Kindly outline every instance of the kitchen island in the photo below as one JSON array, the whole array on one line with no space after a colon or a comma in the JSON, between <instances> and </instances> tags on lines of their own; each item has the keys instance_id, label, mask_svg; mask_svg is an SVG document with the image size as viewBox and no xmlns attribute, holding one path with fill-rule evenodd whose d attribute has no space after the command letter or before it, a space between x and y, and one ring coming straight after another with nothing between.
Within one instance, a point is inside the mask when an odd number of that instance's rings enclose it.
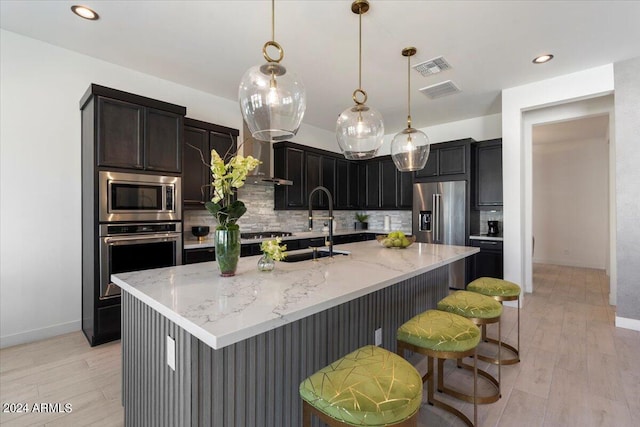
<instances>
[{"instance_id":1,"label":"kitchen island","mask_svg":"<svg viewBox=\"0 0 640 427\"><path fill-rule=\"evenodd\" d=\"M221 278L214 262L119 274L111 277L122 289L123 400L126 425L297 426L301 424L301 406L297 390L302 379L334 360L361 346L374 343L374 330L382 329L382 347L395 351L395 329L417 313L433 307L448 291L448 264L478 252L478 248L423 244L415 244L406 249L385 249L376 240L342 245L337 248L352 254L295 263L279 263L272 273L257 272L257 257L241 258L236 277ZM168 365L175 356L175 370Z\"/></svg>"}]
</instances>

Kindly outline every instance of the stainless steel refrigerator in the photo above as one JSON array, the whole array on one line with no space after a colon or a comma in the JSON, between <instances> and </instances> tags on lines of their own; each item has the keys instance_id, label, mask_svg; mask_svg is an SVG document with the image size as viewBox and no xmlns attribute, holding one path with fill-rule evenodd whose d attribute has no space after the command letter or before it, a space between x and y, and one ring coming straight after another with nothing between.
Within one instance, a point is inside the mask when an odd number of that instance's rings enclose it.
<instances>
[{"instance_id":1,"label":"stainless steel refrigerator","mask_svg":"<svg viewBox=\"0 0 640 427\"><path fill-rule=\"evenodd\" d=\"M465 246L467 237L467 204L466 181L449 181L441 182L415 183L413 189L413 209L412 230L417 242ZM465 273L465 259L449 264L449 288L464 289L466 284Z\"/></svg>"}]
</instances>

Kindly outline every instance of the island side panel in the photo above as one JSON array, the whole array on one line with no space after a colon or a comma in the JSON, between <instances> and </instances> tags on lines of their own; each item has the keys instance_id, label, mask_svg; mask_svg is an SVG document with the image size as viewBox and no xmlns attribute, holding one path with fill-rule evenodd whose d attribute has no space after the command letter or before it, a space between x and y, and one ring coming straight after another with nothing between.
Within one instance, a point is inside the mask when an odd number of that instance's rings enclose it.
<instances>
[{"instance_id":1,"label":"island side panel","mask_svg":"<svg viewBox=\"0 0 640 427\"><path fill-rule=\"evenodd\" d=\"M191 383L192 374L191 351L193 347L191 335L127 292L123 291L122 296L122 375L123 385L122 402L125 409L125 426L186 426L193 425L191 401L192 388ZM167 335L175 339L176 357L176 371L172 370L167 363Z\"/></svg>"},{"instance_id":2,"label":"island side panel","mask_svg":"<svg viewBox=\"0 0 640 427\"><path fill-rule=\"evenodd\" d=\"M448 294L448 266L417 276L381 290L221 349L215 350L195 338L191 339L193 362L192 367L193 425L206 426L284 426L297 427L301 425L302 411L298 390L300 382L309 375L359 347L374 343L374 330L383 327L383 348L396 351L395 335L398 327L416 314L435 307L438 301Z\"/></svg>"}]
</instances>

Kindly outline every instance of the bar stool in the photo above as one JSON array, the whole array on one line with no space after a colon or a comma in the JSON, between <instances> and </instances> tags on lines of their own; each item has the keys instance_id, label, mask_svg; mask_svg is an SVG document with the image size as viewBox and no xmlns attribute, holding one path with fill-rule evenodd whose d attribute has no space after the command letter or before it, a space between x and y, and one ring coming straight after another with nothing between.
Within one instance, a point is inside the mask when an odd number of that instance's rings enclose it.
<instances>
[{"instance_id":1,"label":"bar stool","mask_svg":"<svg viewBox=\"0 0 640 427\"><path fill-rule=\"evenodd\" d=\"M505 301L517 301L517 349L511 345L504 342L501 342L501 346L513 353L515 357L506 359L500 358L500 360L483 356L479 356L481 360L494 364L511 365L520 362L519 354L520 340L520 310L519 297L522 289L517 284L501 279L486 277L481 277L468 284L467 289L469 291L478 293L493 298L502 304ZM498 344L500 340L487 337L486 326L483 326L482 335L482 339L486 342Z\"/></svg>"},{"instance_id":2,"label":"bar stool","mask_svg":"<svg viewBox=\"0 0 640 427\"><path fill-rule=\"evenodd\" d=\"M480 328L489 324L498 323L498 336L500 340L500 320L502 312L502 305L494 299L477 293L465 291L457 291L439 301L436 307L440 310L456 314L467 318ZM496 390L494 394L474 397L448 388L444 385L443 375L439 375L439 391L449 394L459 399L471 402L476 401L481 404L492 403L500 399L501 395L500 389L501 373L501 368L498 364L498 378L496 378L484 370L477 368L478 374L492 383ZM464 364L460 358L458 361L458 367L468 369L472 369L472 365ZM498 349L498 360L501 356L501 347L499 344ZM477 358L482 360L481 356L478 352Z\"/></svg>"},{"instance_id":3,"label":"bar stool","mask_svg":"<svg viewBox=\"0 0 640 427\"><path fill-rule=\"evenodd\" d=\"M435 367L434 360L458 359L468 356L476 356L476 348L480 339L480 330L469 320L456 314L435 310L429 310L414 317L402 325L397 332L397 353L404 358L404 351L407 350L428 356L428 371L422 378L422 382L428 382L428 403L454 414L471 427L477 425L477 401L473 401L474 407L473 422L463 413L457 409L439 400L434 398L435 380ZM474 357L473 372L473 396L476 397L477 379L476 357Z\"/></svg>"},{"instance_id":4,"label":"bar stool","mask_svg":"<svg viewBox=\"0 0 640 427\"><path fill-rule=\"evenodd\" d=\"M300 384L299 392L303 402L303 427L310 427L312 413L323 422L330 426L379 426L412 427L417 426L418 411L422 400L422 383L420 375L411 364L399 356L380 347L370 345L361 348L328 365L307 378Z\"/></svg>"}]
</instances>

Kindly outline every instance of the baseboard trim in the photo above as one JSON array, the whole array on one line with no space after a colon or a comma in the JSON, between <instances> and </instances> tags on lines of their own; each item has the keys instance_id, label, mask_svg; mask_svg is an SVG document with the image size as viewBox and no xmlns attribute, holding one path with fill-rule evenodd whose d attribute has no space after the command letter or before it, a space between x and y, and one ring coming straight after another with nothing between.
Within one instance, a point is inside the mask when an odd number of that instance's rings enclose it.
<instances>
[{"instance_id":1,"label":"baseboard trim","mask_svg":"<svg viewBox=\"0 0 640 427\"><path fill-rule=\"evenodd\" d=\"M0 348L4 348L37 341L80 330L81 328L81 320L63 323L43 328L26 331L15 334L3 336L0 337Z\"/></svg>"},{"instance_id":2,"label":"baseboard trim","mask_svg":"<svg viewBox=\"0 0 640 427\"><path fill-rule=\"evenodd\" d=\"M640 320L636 319L625 318L617 316L615 318L615 326L618 327L631 330L640 331Z\"/></svg>"}]
</instances>

